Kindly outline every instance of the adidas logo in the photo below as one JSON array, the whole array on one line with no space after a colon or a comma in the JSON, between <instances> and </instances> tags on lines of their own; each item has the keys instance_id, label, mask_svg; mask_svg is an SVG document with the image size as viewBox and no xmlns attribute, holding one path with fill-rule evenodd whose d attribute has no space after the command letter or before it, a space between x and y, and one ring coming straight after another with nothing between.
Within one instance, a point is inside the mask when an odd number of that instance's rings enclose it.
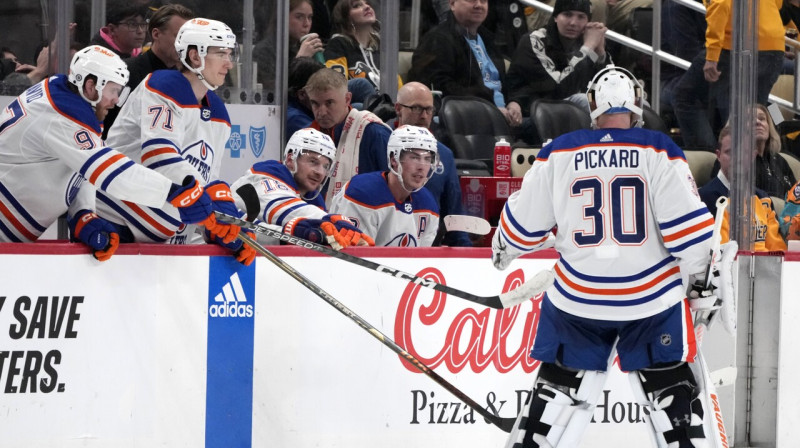
<instances>
[{"instance_id":1,"label":"adidas logo","mask_svg":"<svg viewBox=\"0 0 800 448\"><path fill-rule=\"evenodd\" d=\"M607 134L601 138L600 141L601 142L612 142L613 140L613 139L610 134Z\"/></svg>"},{"instance_id":2,"label":"adidas logo","mask_svg":"<svg viewBox=\"0 0 800 448\"><path fill-rule=\"evenodd\" d=\"M214 317L253 317L254 312L253 305L246 304L247 300L241 282L237 273L234 273L226 283L222 286L222 291L214 297L214 304L209 306L209 316Z\"/></svg>"}]
</instances>

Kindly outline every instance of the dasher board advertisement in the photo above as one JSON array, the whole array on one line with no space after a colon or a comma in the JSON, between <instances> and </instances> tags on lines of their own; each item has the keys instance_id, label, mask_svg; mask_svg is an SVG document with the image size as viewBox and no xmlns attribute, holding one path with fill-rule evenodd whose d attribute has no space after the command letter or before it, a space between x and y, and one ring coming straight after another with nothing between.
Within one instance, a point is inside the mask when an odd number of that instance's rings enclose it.
<instances>
[{"instance_id":1,"label":"dasher board advertisement","mask_svg":"<svg viewBox=\"0 0 800 448\"><path fill-rule=\"evenodd\" d=\"M249 267L240 266L232 257L149 255L118 255L101 264L86 254L0 255L3 280L0 284L0 442L4 448L67 447L376 447L503 447L507 436L343 315L262 257ZM514 418L530 390L538 364L528 356L538 322L539 298L508 310L489 309L338 260L310 255L298 248L275 247L275 253L490 412ZM520 259L503 273L492 268L488 250L472 249L465 251L424 251L414 258L369 256L374 261L476 294L493 295L517 286L554 263L552 258ZM647 411L633 400L626 375L613 367L582 447L648 446ZM716 350L711 340L704 350ZM430 256L445 253L462 257Z\"/></svg>"}]
</instances>

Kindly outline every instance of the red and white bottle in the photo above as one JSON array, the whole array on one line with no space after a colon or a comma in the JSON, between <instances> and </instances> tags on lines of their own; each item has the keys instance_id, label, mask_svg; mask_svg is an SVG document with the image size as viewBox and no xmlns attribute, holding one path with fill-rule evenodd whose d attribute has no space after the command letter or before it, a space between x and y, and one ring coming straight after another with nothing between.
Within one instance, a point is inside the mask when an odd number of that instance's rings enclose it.
<instances>
[{"instance_id":1,"label":"red and white bottle","mask_svg":"<svg viewBox=\"0 0 800 448\"><path fill-rule=\"evenodd\" d=\"M494 168L493 175L496 177L510 177L511 173L511 147L509 143L505 141L502 137L495 145L494 152Z\"/></svg>"}]
</instances>

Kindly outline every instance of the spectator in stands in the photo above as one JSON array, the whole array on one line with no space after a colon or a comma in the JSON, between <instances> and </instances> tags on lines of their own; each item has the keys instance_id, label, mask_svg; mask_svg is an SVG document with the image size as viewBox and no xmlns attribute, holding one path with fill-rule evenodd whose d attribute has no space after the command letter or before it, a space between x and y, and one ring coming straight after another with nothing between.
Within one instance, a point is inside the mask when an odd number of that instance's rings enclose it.
<instances>
[{"instance_id":1,"label":"spectator in stands","mask_svg":"<svg viewBox=\"0 0 800 448\"><path fill-rule=\"evenodd\" d=\"M341 73L325 67L312 75L303 89L308 97L315 118L310 127L320 130L329 135L337 146L336 167L326 194L326 204L330 205L333 195L339 191L349 179L357 173L364 173L383 170L388 166L386 158L386 145L392 130L376 116L368 111L360 111L350 107L351 93L347 91L347 81Z\"/></svg>"},{"instance_id":2,"label":"spectator in stands","mask_svg":"<svg viewBox=\"0 0 800 448\"><path fill-rule=\"evenodd\" d=\"M766 107L757 103L755 113L755 129L757 154L755 170L756 187L766 191L769 195L784 198L787 192L796 181L795 177L790 167L784 158L778 154L781 150L781 141L772 119Z\"/></svg>"},{"instance_id":3,"label":"spectator in stands","mask_svg":"<svg viewBox=\"0 0 800 448\"><path fill-rule=\"evenodd\" d=\"M509 99L521 105L524 117L529 115L529 107L534 99L564 99L577 104L590 113L589 106L584 90L596 73L606 65L605 36L606 26L599 22L591 22L590 0L557 0L550 21L546 27L534 31L520 41L512 59L506 78L509 94Z\"/></svg>"},{"instance_id":4,"label":"spectator in stands","mask_svg":"<svg viewBox=\"0 0 800 448\"><path fill-rule=\"evenodd\" d=\"M304 88L310 77L325 66L310 57L298 57L291 60L289 64L288 91L287 116L286 125L285 140L287 143L292 135L300 129L308 128L314 120L313 112L307 95Z\"/></svg>"},{"instance_id":5,"label":"spectator in stands","mask_svg":"<svg viewBox=\"0 0 800 448\"><path fill-rule=\"evenodd\" d=\"M0 51L2 54L2 60L0 60L0 79L5 85L27 87L39 82L46 77L48 70L48 54L42 52L38 53L36 66L25 64L19 61L15 52L7 47L3 47Z\"/></svg>"},{"instance_id":6,"label":"spectator in stands","mask_svg":"<svg viewBox=\"0 0 800 448\"><path fill-rule=\"evenodd\" d=\"M352 103L364 103L368 97L376 92L380 85L380 48L379 24L374 9L367 0L339 0L334 7L332 13L332 22L334 34L327 43L324 54L326 66L344 74L348 80L348 89L352 94ZM369 84L365 83L359 79L368 80Z\"/></svg>"},{"instance_id":7,"label":"spectator in stands","mask_svg":"<svg viewBox=\"0 0 800 448\"><path fill-rule=\"evenodd\" d=\"M437 141L427 128L413 126L400 126L392 132L387 145L386 153L388 171L358 174L348 181L343 189L336 194L331 205L331 211L350 217L364 233L373 236L376 246L427 247L432 245L439 227L438 207L431 193L424 187L435 171L441 170L441 166L437 156Z\"/></svg>"},{"instance_id":8,"label":"spectator in stands","mask_svg":"<svg viewBox=\"0 0 800 448\"><path fill-rule=\"evenodd\" d=\"M785 200L785 205L778 220L780 224L780 231L786 241L795 240L800 240L800 182L798 182L788 191Z\"/></svg>"},{"instance_id":9,"label":"spectator in stands","mask_svg":"<svg viewBox=\"0 0 800 448\"><path fill-rule=\"evenodd\" d=\"M630 32L632 13L637 8L651 8L654 0L591 0L593 17L598 21L605 24L607 28L621 34L626 35Z\"/></svg>"},{"instance_id":10,"label":"spectator in stands","mask_svg":"<svg viewBox=\"0 0 800 448\"><path fill-rule=\"evenodd\" d=\"M789 24L790 20L794 25L796 27L800 27L800 0L784 0L783 4L780 11L783 23L785 25Z\"/></svg>"},{"instance_id":11,"label":"spectator in stands","mask_svg":"<svg viewBox=\"0 0 800 448\"><path fill-rule=\"evenodd\" d=\"M152 42L149 50L137 56L126 61L131 75L128 86L132 89L136 88L146 76L156 70L167 69L176 69L181 65L174 43L177 34L183 24L194 17L193 11L181 4L168 4L159 8L150 18L148 24L148 33Z\"/></svg>"},{"instance_id":12,"label":"spectator in stands","mask_svg":"<svg viewBox=\"0 0 800 448\"><path fill-rule=\"evenodd\" d=\"M108 48L124 59L139 55L142 50L142 45L145 40L148 25L146 19L147 8L126 0L109 0L107 3L106 26L102 27L92 39L90 43Z\"/></svg>"},{"instance_id":13,"label":"spectator in stands","mask_svg":"<svg viewBox=\"0 0 800 448\"><path fill-rule=\"evenodd\" d=\"M159 8L148 21L148 32L152 42L149 50L135 57L125 60L130 73L129 87L132 91L143 81L146 76L156 70L169 69L177 69L181 64L174 44L176 36L182 25L188 20L194 18L194 13L186 7L179 4L169 4ZM119 112L120 108L116 106L108 115L104 122L103 138L105 139Z\"/></svg>"},{"instance_id":14,"label":"spectator in stands","mask_svg":"<svg viewBox=\"0 0 800 448\"><path fill-rule=\"evenodd\" d=\"M444 97L452 95L480 97L495 104L513 128L522 125L522 112L519 104L513 101L507 101L504 92L505 62L495 47L492 34L482 25L487 16L488 8L488 0L450 0L450 10L448 20L429 31L421 40L413 55L411 68L409 74L409 81L419 81L433 90L441 91Z\"/></svg>"},{"instance_id":15,"label":"spectator in stands","mask_svg":"<svg viewBox=\"0 0 800 448\"><path fill-rule=\"evenodd\" d=\"M678 83L675 89L674 106L685 145L696 147L711 147L715 146L714 132L706 112L709 97L714 100L720 123L727 122L730 105L730 82L731 78L730 53L732 46L732 0L710 0L707 6L706 18L707 26L705 51L695 57L690 68ZM764 0L759 2L757 73L756 88L756 101L761 104L767 104L769 93L780 73L784 55L784 32L779 10L779 2L775 0ZM708 86L698 77L701 71Z\"/></svg>"},{"instance_id":16,"label":"spectator in stands","mask_svg":"<svg viewBox=\"0 0 800 448\"><path fill-rule=\"evenodd\" d=\"M661 25L661 36L662 50L688 61L692 60L704 48L706 25L705 17L700 13L684 6L674 0L663 0L662 4ZM667 63L661 63L661 98L662 110L672 110L673 90L682 76L687 71ZM694 0L701 4L703 0Z\"/></svg>"},{"instance_id":17,"label":"spectator in stands","mask_svg":"<svg viewBox=\"0 0 800 448\"><path fill-rule=\"evenodd\" d=\"M441 223L446 215L458 215L463 214L463 207L461 201L461 191L452 150L437 140L438 157L443 167L443 172L435 172L425 186L432 194L439 208ZM435 112L432 92L423 84L416 82L410 82L403 85L398 91L395 106L397 117L397 127L406 125L422 127L429 129ZM451 232L445 234L441 244L452 246L472 246L471 241L465 232ZM440 226L440 232L444 232L444 227Z\"/></svg>"},{"instance_id":18,"label":"spectator in stands","mask_svg":"<svg viewBox=\"0 0 800 448\"><path fill-rule=\"evenodd\" d=\"M763 190L756 188L755 194L753 198L753 209L755 225L754 240L755 238L755 251L769 251L786 250L786 245L779 231L779 226L770 196ZM721 130L716 154L720 165L720 171L714 179L699 189L700 198L706 205L712 214L716 215L716 202L719 197L730 195L731 163L731 128L727 126ZM724 215L722 229L722 243L729 241L729 214L727 209ZM761 124L757 124L757 133L765 127ZM753 157L757 156L757 151L753 151Z\"/></svg>"},{"instance_id":19,"label":"spectator in stands","mask_svg":"<svg viewBox=\"0 0 800 448\"><path fill-rule=\"evenodd\" d=\"M314 54L324 49L322 40L318 34L310 34L313 18L313 4L311 0L290 0L289 21L289 60L294 59L296 57L313 57ZM308 35L310 36L301 42L301 38Z\"/></svg>"}]
</instances>

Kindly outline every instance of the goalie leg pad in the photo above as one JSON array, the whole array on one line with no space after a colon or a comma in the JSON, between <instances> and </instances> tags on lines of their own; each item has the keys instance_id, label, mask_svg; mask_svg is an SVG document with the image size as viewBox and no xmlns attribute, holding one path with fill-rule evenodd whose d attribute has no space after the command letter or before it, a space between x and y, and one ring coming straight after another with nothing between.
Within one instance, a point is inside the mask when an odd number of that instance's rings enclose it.
<instances>
[{"instance_id":1,"label":"goalie leg pad","mask_svg":"<svg viewBox=\"0 0 800 448\"><path fill-rule=\"evenodd\" d=\"M542 363L537 381L534 385L529 401L522 413L528 416L519 422L522 435L510 446L514 448L552 448L574 446L591 420L592 414L605 382L605 372L568 369L551 363Z\"/></svg>"},{"instance_id":2,"label":"goalie leg pad","mask_svg":"<svg viewBox=\"0 0 800 448\"><path fill-rule=\"evenodd\" d=\"M707 447L707 441L703 427L705 418L709 415L704 409L695 378L688 364L682 362L663 367L645 369L631 373L630 382L638 402L651 405L650 422L656 443L659 448L680 448Z\"/></svg>"}]
</instances>

